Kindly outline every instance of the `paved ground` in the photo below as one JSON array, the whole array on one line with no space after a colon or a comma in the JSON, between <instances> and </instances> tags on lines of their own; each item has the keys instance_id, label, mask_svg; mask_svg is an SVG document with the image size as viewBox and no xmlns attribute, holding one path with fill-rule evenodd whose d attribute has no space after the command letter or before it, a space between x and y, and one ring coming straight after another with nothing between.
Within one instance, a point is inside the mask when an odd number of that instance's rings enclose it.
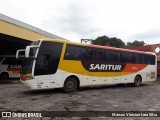
<instances>
[{"instance_id":1,"label":"paved ground","mask_svg":"<svg viewBox=\"0 0 160 120\"><path fill-rule=\"evenodd\" d=\"M9 82L1 82L0 87L0 111L160 111L160 81L150 82L151 83L146 83L139 87L133 87L129 85L116 85L103 87L91 88L84 88L81 90L77 92L67 94L62 92L61 89L50 90L40 91L31 91L27 89L19 83L15 81L11 83ZM95 120L100 119L104 120L110 118L100 117L95 117L83 118L79 117L59 118L58 117L53 119L60 120L66 119L68 120L72 119L79 120ZM119 117L118 119L122 120L126 119L127 120L134 119L139 120L143 119L147 120L154 119L160 119L160 116L159 118L153 117L151 118L147 117L139 118L141 117L133 118L129 117L123 118L125 117ZM0 118L0 119L4 120L8 120L10 119L19 120L16 118L10 118L6 119L4 118ZM43 118L34 118L36 119L31 118L34 120L40 120ZM118 118L114 117L113 117L109 119L117 120L116 119ZM42 119L48 120L52 119L50 118L44 118ZM24 118L22 119L29 120L30 120L30 118ZM21 119L23 118L18 118Z\"/></svg>"}]
</instances>

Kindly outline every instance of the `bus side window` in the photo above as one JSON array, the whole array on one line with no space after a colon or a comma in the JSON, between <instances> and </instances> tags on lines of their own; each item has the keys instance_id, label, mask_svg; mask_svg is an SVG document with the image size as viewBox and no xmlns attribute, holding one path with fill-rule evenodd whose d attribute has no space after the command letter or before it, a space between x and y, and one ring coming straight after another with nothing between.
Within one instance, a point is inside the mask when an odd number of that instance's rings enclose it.
<instances>
[{"instance_id":1,"label":"bus side window","mask_svg":"<svg viewBox=\"0 0 160 120\"><path fill-rule=\"evenodd\" d=\"M155 61L156 63L155 59L155 55L151 55L150 60L150 64L155 65L156 64Z\"/></svg>"},{"instance_id":2,"label":"bus side window","mask_svg":"<svg viewBox=\"0 0 160 120\"><path fill-rule=\"evenodd\" d=\"M145 57L146 59L146 63L149 64L150 64L150 55L146 55Z\"/></svg>"},{"instance_id":3,"label":"bus side window","mask_svg":"<svg viewBox=\"0 0 160 120\"><path fill-rule=\"evenodd\" d=\"M107 51L108 53L108 61L115 62L120 60L120 52L116 51L109 50Z\"/></svg>"},{"instance_id":4,"label":"bus side window","mask_svg":"<svg viewBox=\"0 0 160 120\"><path fill-rule=\"evenodd\" d=\"M141 63L142 64L146 64L147 63L145 55L140 55Z\"/></svg>"},{"instance_id":5,"label":"bus side window","mask_svg":"<svg viewBox=\"0 0 160 120\"><path fill-rule=\"evenodd\" d=\"M86 48L85 47L77 46L77 59L80 60L86 60L87 59Z\"/></svg>"},{"instance_id":6,"label":"bus side window","mask_svg":"<svg viewBox=\"0 0 160 120\"><path fill-rule=\"evenodd\" d=\"M77 59L77 55L76 57L77 54L76 53L77 49L76 51L76 46L72 45L67 45L66 51L65 54L64 59L73 60Z\"/></svg>"},{"instance_id":7,"label":"bus side window","mask_svg":"<svg viewBox=\"0 0 160 120\"><path fill-rule=\"evenodd\" d=\"M95 56L95 60L101 61L105 61L105 51L102 49L96 49Z\"/></svg>"},{"instance_id":8,"label":"bus side window","mask_svg":"<svg viewBox=\"0 0 160 120\"><path fill-rule=\"evenodd\" d=\"M127 62L130 63L135 63L135 58L133 53L129 53L129 52L125 55L129 56L127 58Z\"/></svg>"},{"instance_id":9,"label":"bus side window","mask_svg":"<svg viewBox=\"0 0 160 120\"><path fill-rule=\"evenodd\" d=\"M135 63L135 58L133 53L127 52L121 52L121 62L128 63Z\"/></svg>"},{"instance_id":10,"label":"bus side window","mask_svg":"<svg viewBox=\"0 0 160 120\"><path fill-rule=\"evenodd\" d=\"M87 51L87 60L94 60L94 56L95 52L94 48L89 48L88 46Z\"/></svg>"},{"instance_id":11,"label":"bus side window","mask_svg":"<svg viewBox=\"0 0 160 120\"><path fill-rule=\"evenodd\" d=\"M146 60L147 64L155 65L155 56L153 55L146 55Z\"/></svg>"},{"instance_id":12,"label":"bus side window","mask_svg":"<svg viewBox=\"0 0 160 120\"><path fill-rule=\"evenodd\" d=\"M136 53L135 53L134 57L135 55L135 63L140 64L141 62L140 55Z\"/></svg>"},{"instance_id":13,"label":"bus side window","mask_svg":"<svg viewBox=\"0 0 160 120\"><path fill-rule=\"evenodd\" d=\"M135 63L140 64L146 64L147 63L146 56L142 54L136 53L135 54Z\"/></svg>"}]
</instances>

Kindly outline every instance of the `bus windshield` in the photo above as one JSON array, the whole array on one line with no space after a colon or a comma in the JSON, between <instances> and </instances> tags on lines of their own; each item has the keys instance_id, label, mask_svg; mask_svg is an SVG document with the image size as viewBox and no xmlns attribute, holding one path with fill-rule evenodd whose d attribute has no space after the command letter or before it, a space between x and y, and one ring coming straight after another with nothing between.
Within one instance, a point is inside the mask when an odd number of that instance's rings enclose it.
<instances>
[{"instance_id":1,"label":"bus windshield","mask_svg":"<svg viewBox=\"0 0 160 120\"><path fill-rule=\"evenodd\" d=\"M22 63L21 69L20 72L21 74L25 74L32 73L32 67L34 59L32 58L25 58Z\"/></svg>"},{"instance_id":2,"label":"bus windshield","mask_svg":"<svg viewBox=\"0 0 160 120\"><path fill-rule=\"evenodd\" d=\"M36 53L38 49L39 48L30 48L29 54L29 58L27 58L23 59L23 61L20 73L23 74L33 73L32 72L32 70L33 62L36 57ZM39 39L38 41L34 41L29 45L32 46L39 45L40 43Z\"/></svg>"},{"instance_id":3,"label":"bus windshield","mask_svg":"<svg viewBox=\"0 0 160 120\"><path fill-rule=\"evenodd\" d=\"M36 55L35 57L37 49L38 48L31 48L29 54L29 58L36 58Z\"/></svg>"},{"instance_id":4,"label":"bus windshield","mask_svg":"<svg viewBox=\"0 0 160 120\"><path fill-rule=\"evenodd\" d=\"M34 48L30 48L29 54L29 58L36 58L36 56L35 56L38 49L37 47L32 47ZM38 41L34 41L29 45L32 46L36 46L40 44L40 43L39 39Z\"/></svg>"}]
</instances>

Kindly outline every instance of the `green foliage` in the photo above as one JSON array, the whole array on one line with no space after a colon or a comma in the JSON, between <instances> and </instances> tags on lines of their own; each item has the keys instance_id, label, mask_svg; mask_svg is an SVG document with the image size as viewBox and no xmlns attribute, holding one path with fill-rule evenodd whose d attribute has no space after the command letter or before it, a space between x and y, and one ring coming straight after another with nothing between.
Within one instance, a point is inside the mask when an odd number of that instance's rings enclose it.
<instances>
[{"instance_id":1,"label":"green foliage","mask_svg":"<svg viewBox=\"0 0 160 120\"><path fill-rule=\"evenodd\" d=\"M123 48L126 47L143 46L147 44L143 41L138 41L136 40L132 42L127 42L127 44L125 47L125 43L120 39L115 37L111 38L108 37L104 35L105 36L101 36L97 38L93 41L93 44L98 45L106 46L104 45L109 44L113 47Z\"/></svg>"},{"instance_id":2,"label":"green foliage","mask_svg":"<svg viewBox=\"0 0 160 120\"><path fill-rule=\"evenodd\" d=\"M101 36L97 38L93 41L93 44L98 45L102 45L103 46L107 43L109 42L109 37L105 36Z\"/></svg>"},{"instance_id":3,"label":"green foliage","mask_svg":"<svg viewBox=\"0 0 160 120\"><path fill-rule=\"evenodd\" d=\"M139 46L144 46L146 43L143 41L138 41L136 40L132 42L127 42L127 43L126 47L130 47Z\"/></svg>"},{"instance_id":4,"label":"green foliage","mask_svg":"<svg viewBox=\"0 0 160 120\"><path fill-rule=\"evenodd\" d=\"M106 36L101 36L97 38L93 41L93 44L98 45L106 46L104 45L109 44L113 47L120 47L118 48L122 47L120 48L125 47L125 43L120 39L116 38L117 37L110 38Z\"/></svg>"},{"instance_id":5,"label":"green foliage","mask_svg":"<svg viewBox=\"0 0 160 120\"><path fill-rule=\"evenodd\" d=\"M120 39L115 37L111 38L110 39L110 43L109 44L114 47L118 47L121 48L125 47L125 43Z\"/></svg>"}]
</instances>

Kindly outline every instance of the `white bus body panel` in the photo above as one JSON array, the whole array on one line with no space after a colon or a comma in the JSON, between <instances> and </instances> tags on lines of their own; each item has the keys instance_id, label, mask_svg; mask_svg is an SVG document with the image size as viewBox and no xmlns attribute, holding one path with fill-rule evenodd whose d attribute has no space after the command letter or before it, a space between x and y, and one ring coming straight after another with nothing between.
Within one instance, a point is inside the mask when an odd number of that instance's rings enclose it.
<instances>
[{"instance_id":1,"label":"white bus body panel","mask_svg":"<svg viewBox=\"0 0 160 120\"><path fill-rule=\"evenodd\" d=\"M142 82L153 81L157 80L156 79L156 68L154 71L155 66L153 65L148 65L145 69L141 70L141 71L126 75L121 76L121 72L120 71L120 76L114 77L107 77L107 71L106 73L106 77L94 77L93 74L88 72L89 76L85 75L82 74L84 73L77 74L66 72L61 70L57 70L56 74L51 75L47 75L35 76L34 79L29 80L21 81L22 82L24 86L28 87L31 89L41 89L58 88L63 88L64 83L67 77L75 75L73 76L75 76L79 78L80 82L80 87L91 86L107 85L111 84L128 83L133 83L136 75L140 75L142 78ZM151 78L152 76L152 80Z\"/></svg>"}]
</instances>

